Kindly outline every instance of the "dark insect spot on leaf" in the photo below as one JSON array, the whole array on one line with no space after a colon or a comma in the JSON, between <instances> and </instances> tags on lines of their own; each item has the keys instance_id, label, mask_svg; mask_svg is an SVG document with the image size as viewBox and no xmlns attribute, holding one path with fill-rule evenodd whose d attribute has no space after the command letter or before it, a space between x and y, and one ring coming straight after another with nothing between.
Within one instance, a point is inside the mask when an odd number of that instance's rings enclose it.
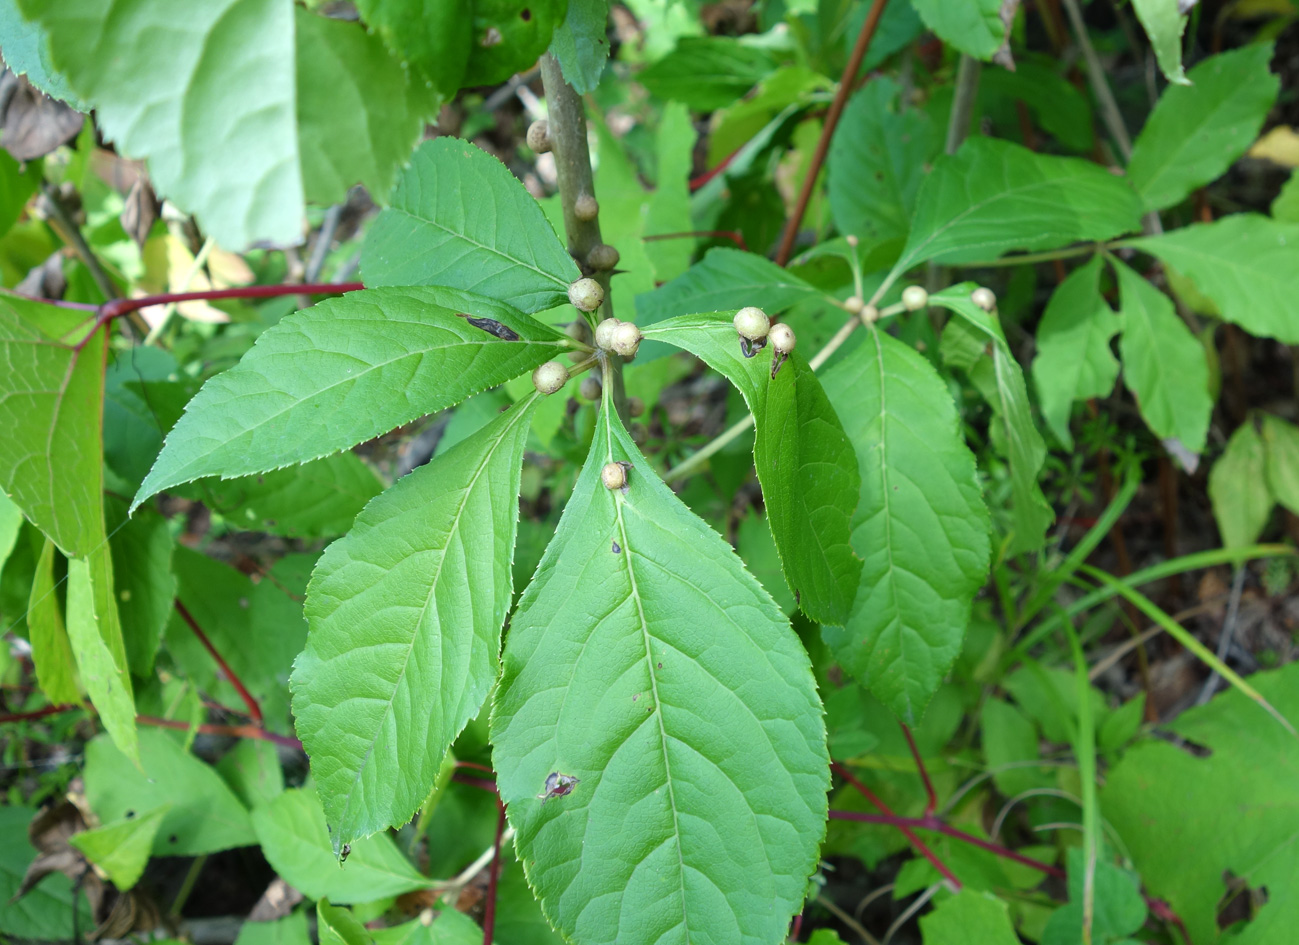
<instances>
[{"instance_id":1,"label":"dark insect spot on leaf","mask_svg":"<svg viewBox=\"0 0 1299 945\"><path fill-rule=\"evenodd\" d=\"M615 540L612 544L612 553L617 554L621 553L621 547Z\"/></svg>"},{"instance_id":2,"label":"dark insect spot on leaf","mask_svg":"<svg viewBox=\"0 0 1299 945\"><path fill-rule=\"evenodd\" d=\"M549 774L546 779L543 793L536 796L544 803L552 797L561 797L572 793L575 786L581 782L579 778L561 773L556 771Z\"/></svg>"},{"instance_id":3,"label":"dark insect spot on leaf","mask_svg":"<svg viewBox=\"0 0 1299 945\"><path fill-rule=\"evenodd\" d=\"M662 669L663 665L661 661L657 663L657 667L658 669Z\"/></svg>"},{"instance_id":4,"label":"dark insect spot on leaf","mask_svg":"<svg viewBox=\"0 0 1299 945\"><path fill-rule=\"evenodd\" d=\"M136 812L133 810L127 810L124 815L126 819L132 819L136 816Z\"/></svg>"},{"instance_id":5,"label":"dark insect spot on leaf","mask_svg":"<svg viewBox=\"0 0 1299 945\"><path fill-rule=\"evenodd\" d=\"M796 588L795 593L796 605L801 605L801 591Z\"/></svg>"},{"instance_id":6,"label":"dark insect spot on leaf","mask_svg":"<svg viewBox=\"0 0 1299 945\"><path fill-rule=\"evenodd\" d=\"M263 484L264 482L264 477L258 475L257 480L258 484Z\"/></svg>"},{"instance_id":7,"label":"dark insect spot on leaf","mask_svg":"<svg viewBox=\"0 0 1299 945\"><path fill-rule=\"evenodd\" d=\"M532 16L531 12L529 8L524 8L520 14L520 18L525 21L530 21Z\"/></svg>"},{"instance_id":8,"label":"dark insect spot on leaf","mask_svg":"<svg viewBox=\"0 0 1299 945\"><path fill-rule=\"evenodd\" d=\"M267 519L266 524L271 527L274 527L276 524L276 520L272 519ZM289 531L292 532L292 529Z\"/></svg>"},{"instance_id":9,"label":"dark insect spot on leaf","mask_svg":"<svg viewBox=\"0 0 1299 945\"><path fill-rule=\"evenodd\" d=\"M503 340L512 341L520 341L520 336L514 331L500 322L493 319L471 316L465 313L457 313L467 320L469 324Z\"/></svg>"},{"instance_id":10,"label":"dark insect spot on leaf","mask_svg":"<svg viewBox=\"0 0 1299 945\"><path fill-rule=\"evenodd\" d=\"M178 843L178 836L175 834L173 834L168 837L168 842L172 844Z\"/></svg>"},{"instance_id":11,"label":"dark insect spot on leaf","mask_svg":"<svg viewBox=\"0 0 1299 945\"><path fill-rule=\"evenodd\" d=\"M633 702L637 701L639 696L638 692L637 694L633 694L632 699Z\"/></svg>"},{"instance_id":12,"label":"dark insect spot on leaf","mask_svg":"<svg viewBox=\"0 0 1299 945\"><path fill-rule=\"evenodd\" d=\"M350 844L344 844L340 852L340 864L346 861L349 856L350 856L351 850Z\"/></svg>"}]
</instances>

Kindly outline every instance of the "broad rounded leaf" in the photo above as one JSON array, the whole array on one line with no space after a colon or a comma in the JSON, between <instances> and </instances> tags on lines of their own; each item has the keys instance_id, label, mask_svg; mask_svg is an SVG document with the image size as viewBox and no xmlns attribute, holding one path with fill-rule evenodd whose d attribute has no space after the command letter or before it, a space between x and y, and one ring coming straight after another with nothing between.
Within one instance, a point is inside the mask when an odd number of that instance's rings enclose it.
<instances>
[{"instance_id":1,"label":"broad rounded leaf","mask_svg":"<svg viewBox=\"0 0 1299 945\"><path fill-rule=\"evenodd\" d=\"M530 882L551 922L574 943L773 943L783 939L791 915L800 908L824 829L829 770L821 711L807 654L786 620L726 543L658 480L606 404L599 417L591 451L547 553L511 621L492 721L497 781ZM600 470L613 460L632 463L626 494L604 488ZM579 779L567 794L540 799L561 774Z\"/></svg>"},{"instance_id":2,"label":"broad rounded leaf","mask_svg":"<svg viewBox=\"0 0 1299 945\"><path fill-rule=\"evenodd\" d=\"M925 112L900 105L900 86L889 78L876 78L853 96L833 137L827 163L830 210L839 232L877 240L905 238L910 227L912 211L928 164L941 144L931 120Z\"/></svg>"},{"instance_id":3,"label":"broad rounded leaf","mask_svg":"<svg viewBox=\"0 0 1299 945\"><path fill-rule=\"evenodd\" d=\"M1267 522L1275 501L1267 484L1267 458L1265 444L1250 420L1237 427L1221 457L1215 463L1210 474L1208 489L1215 517L1224 546L1230 548L1247 546L1256 542Z\"/></svg>"},{"instance_id":4,"label":"broad rounded leaf","mask_svg":"<svg viewBox=\"0 0 1299 945\"><path fill-rule=\"evenodd\" d=\"M461 86L469 56L473 22L473 0L358 0L356 6L366 24L376 30L393 53L409 64L412 69L431 83L436 92L451 97Z\"/></svg>"},{"instance_id":5,"label":"broad rounded leaf","mask_svg":"<svg viewBox=\"0 0 1299 945\"><path fill-rule=\"evenodd\" d=\"M1177 204L1195 189L1219 178L1255 139L1276 98L1281 81L1268 70L1274 47L1269 43L1260 43L1211 57L1190 70L1191 85L1167 87L1137 138L1128 168L1128 178L1149 209L1161 209Z\"/></svg>"},{"instance_id":6,"label":"broad rounded leaf","mask_svg":"<svg viewBox=\"0 0 1299 945\"><path fill-rule=\"evenodd\" d=\"M351 293L289 316L262 334L237 366L209 380L189 404L135 498L133 508L158 491L205 476L236 477L315 459L354 445L418 417L452 405L481 390L518 376L567 348L562 334L499 303L452 290L428 287L377 289ZM485 319L494 323L484 328L473 323Z\"/></svg>"},{"instance_id":7,"label":"broad rounded leaf","mask_svg":"<svg viewBox=\"0 0 1299 945\"><path fill-rule=\"evenodd\" d=\"M1041 250L1058 247L1078 240L1103 239L1140 229L1142 202L1126 182L1092 163L1080 159L1040 155L1016 144L980 136L968 139L954 155L940 158L920 189L909 240L893 272L898 275L918 263L933 258L964 261L995 257L1012 249Z\"/></svg>"},{"instance_id":8,"label":"broad rounded leaf","mask_svg":"<svg viewBox=\"0 0 1299 945\"><path fill-rule=\"evenodd\" d=\"M361 270L366 286L403 286L436 285L462 289L507 302L524 312L539 312L567 301L567 288L581 274L535 199L501 162L464 140L446 137L425 142L414 154L398 183L389 205L371 225L363 247Z\"/></svg>"},{"instance_id":9,"label":"broad rounded leaf","mask_svg":"<svg viewBox=\"0 0 1299 945\"><path fill-rule=\"evenodd\" d=\"M1120 319L1100 294L1100 277L1103 267L1102 257L1096 256L1068 276L1052 294L1037 332L1037 354L1031 366L1044 420L1064 445L1071 448L1074 443L1068 426L1074 401L1106 396L1113 390L1120 366L1110 347L1111 339L1120 329Z\"/></svg>"},{"instance_id":10,"label":"broad rounded leaf","mask_svg":"<svg viewBox=\"0 0 1299 945\"><path fill-rule=\"evenodd\" d=\"M910 0L924 23L946 42L963 52L978 59L989 60L1005 40L1006 26L1000 15L1003 0Z\"/></svg>"},{"instance_id":11,"label":"broad rounded leaf","mask_svg":"<svg viewBox=\"0 0 1299 945\"><path fill-rule=\"evenodd\" d=\"M1197 289L1213 301L1224 320L1238 324L1254 335L1275 338L1288 344L1299 344L1299 223L1283 223L1255 214L1231 214L1212 224L1196 224L1157 236L1132 240L1131 244L1158 257L1192 281Z\"/></svg>"},{"instance_id":12,"label":"broad rounded leaf","mask_svg":"<svg viewBox=\"0 0 1299 945\"><path fill-rule=\"evenodd\" d=\"M1006 903L986 892L967 887L954 897L941 901L934 911L922 917L920 923L924 945L1018 945L1019 940Z\"/></svg>"},{"instance_id":13,"label":"broad rounded leaf","mask_svg":"<svg viewBox=\"0 0 1299 945\"><path fill-rule=\"evenodd\" d=\"M689 350L734 382L754 415L756 432L754 454L768 519L788 584L806 615L823 624L839 624L846 620L858 588L863 564L851 548L851 522L860 486L857 458L837 415L814 373L797 352L772 376L773 348L769 345L751 359L743 356L730 311L678 317L645 330L644 335Z\"/></svg>"},{"instance_id":14,"label":"broad rounded leaf","mask_svg":"<svg viewBox=\"0 0 1299 945\"><path fill-rule=\"evenodd\" d=\"M340 863L331 843L322 809L315 792L305 789L291 789L253 810L251 822L266 858L284 880L310 897L344 903L367 902L428 887L431 883L401 853L392 839L385 834L355 841L346 860Z\"/></svg>"},{"instance_id":15,"label":"broad rounded leaf","mask_svg":"<svg viewBox=\"0 0 1299 945\"><path fill-rule=\"evenodd\" d=\"M859 590L846 625L822 629L838 663L868 686L881 701L908 724L917 721L959 652L974 595L985 581L990 553L990 523L978 481L974 456L962 439L959 418L945 384L927 361L911 347L872 327L869 338L855 357L841 361L824 378L826 391L843 417L861 469L861 496L853 522L852 546L864 561Z\"/></svg>"},{"instance_id":16,"label":"broad rounded leaf","mask_svg":"<svg viewBox=\"0 0 1299 945\"><path fill-rule=\"evenodd\" d=\"M1189 452L1198 454L1204 449L1213 404L1209 392L1209 370L1203 347L1190 330L1177 316L1171 300L1125 264L1111 258L1120 289L1122 332L1119 344L1123 365L1124 383L1136 398L1141 415L1153 432L1162 439L1176 438Z\"/></svg>"},{"instance_id":17,"label":"broad rounded leaf","mask_svg":"<svg viewBox=\"0 0 1299 945\"><path fill-rule=\"evenodd\" d=\"M328 547L314 571L304 608L310 629L305 650L297 659L292 680L294 714L323 803L335 850L359 837L408 822L430 791L448 746L480 708L496 678L501 627L512 598L511 573L523 452L538 395L534 393L478 432L401 480L362 510L351 533Z\"/></svg>"}]
</instances>

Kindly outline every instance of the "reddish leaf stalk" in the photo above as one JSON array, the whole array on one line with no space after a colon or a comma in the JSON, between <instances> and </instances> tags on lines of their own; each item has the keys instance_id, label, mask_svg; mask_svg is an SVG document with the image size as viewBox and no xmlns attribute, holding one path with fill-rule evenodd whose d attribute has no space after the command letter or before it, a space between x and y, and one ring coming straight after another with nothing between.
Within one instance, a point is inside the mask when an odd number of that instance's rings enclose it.
<instances>
[{"instance_id":1,"label":"reddish leaf stalk","mask_svg":"<svg viewBox=\"0 0 1299 945\"><path fill-rule=\"evenodd\" d=\"M906 739L926 791L927 801L925 812L927 817L935 813L938 805L936 794L926 766L922 758L910 729L905 723L899 723Z\"/></svg>"},{"instance_id":2,"label":"reddish leaf stalk","mask_svg":"<svg viewBox=\"0 0 1299 945\"><path fill-rule=\"evenodd\" d=\"M291 284L277 285L255 285L225 289L156 294L127 299L115 299L98 308L101 320L110 320L150 306L188 301L277 297L291 295L339 294L362 289L364 285L360 282Z\"/></svg>"},{"instance_id":3,"label":"reddish leaf stalk","mask_svg":"<svg viewBox=\"0 0 1299 945\"><path fill-rule=\"evenodd\" d=\"M873 805L880 811L880 815L856 814L856 812L830 811L831 819L844 819L891 824L898 827L919 854L925 857L952 886L957 892L962 888L962 884L942 861L912 830L913 823L908 819L899 817L893 813L887 804L858 779L843 765L837 762L831 762L832 769L847 781ZM882 819L874 820L877 815ZM854 816L838 816L851 814Z\"/></svg>"},{"instance_id":4,"label":"reddish leaf stalk","mask_svg":"<svg viewBox=\"0 0 1299 945\"><path fill-rule=\"evenodd\" d=\"M793 211L786 225L775 260L778 265L785 266L791 257L796 237L827 154L830 142L878 25L887 0L874 0L843 72L835 95L825 119L821 134L813 153L808 171L804 179Z\"/></svg>"},{"instance_id":5,"label":"reddish leaf stalk","mask_svg":"<svg viewBox=\"0 0 1299 945\"><path fill-rule=\"evenodd\" d=\"M479 788L490 793L497 793L497 787L494 781L488 779L476 778L457 773L452 775L452 781Z\"/></svg>"},{"instance_id":6,"label":"reddish leaf stalk","mask_svg":"<svg viewBox=\"0 0 1299 945\"><path fill-rule=\"evenodd\" d=\"M60 704L56 705L50 705L37 710L0 715L0 724L36 720L53 715L62 713L80 708L77 704Z\"/></svg>"},{"instance_id":7,"label":"reddish leaf stalk","mask_svg":"<svg viewBox=\"0 0 1299 945\"><path fill-rule=\"evenodd\" d=\"M183 603L178 598L173 602L177 612L188 625L241 697L248 709L250 717L257 728L263 728L263 715L259 704L240 679L211 642Z\"/></svg>"},{"instance_id":8,"label":"reddish leaf stalk","mask_svg":"<svg viewBox=\"0 0 1299 945\"><path fill-rule=\"evenodd\" d=\"M269 732L262 728L250 725L232 726L205 723L195 726L188 722L140 715L135 720L137 724L181 730L194 729L202 734L261 740L300 750L303 746L297 739ZM0 715L0 724L36 720L53 715L83 709L93 712L93 707L70 704L59 704L28 712Z\"/></svg>"},{"instance_id":9,"label":"reddish leaf stalk","mask_svg":"<svg viewBox=\"0 0 1299 945\"><path fill-rule=\"evenodd\" d=\"M495 914L501 865L501 851L503 836L506 826L506 807L498 800L498 820L494 844L494 855L489 868L489 881L484 910L483 927L483 945L492 945L494 932Z\"/></svg>"}]
</instances>

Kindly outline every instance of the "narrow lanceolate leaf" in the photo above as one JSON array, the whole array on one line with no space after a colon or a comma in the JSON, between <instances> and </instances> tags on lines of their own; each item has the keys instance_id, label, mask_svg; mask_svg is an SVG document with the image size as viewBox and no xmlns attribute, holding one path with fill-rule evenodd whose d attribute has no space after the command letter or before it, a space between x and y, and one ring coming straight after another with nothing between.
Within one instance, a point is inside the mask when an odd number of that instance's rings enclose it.
<instances>
[{"instance_id":1,"label":"narrow lanceolate leaf","mask_svg":"<svg viewBox=\"0 0 1299 945\"><path fill-rule=\"evenodd\" d=\"M566 349L562 334L500 303L453 290L429 287L378 289L349 294L288 316L263 334L236 367L211 379L189 404L135 498L135 506L158 491L205 476L236 477L310 460L345 449L425 414L453 405L474 393L518 376Z\"/></svg>"},{"instance_id":2,"label":"narrow lanceolate leaf","mask_svg":"<svg viewBox=\"0 0 1299 945\"><path fill-rule=\"evenodd\" d=\"M55 545L46 538L41 554L37 561L29 599L26 617L33 664L40 688L52 704L79 702L81 695L77 683L76 666L57 592L54 573Z\"/></svg>"},{"instance_id":3,"label":"narrow lanceolate leaf","mask_svg":"<svg viewBox=\"0 0 1299 945\"><path fill-rule=\"evenodd\" d=\"M1295 263L1299 237L1299 223L1283 223L1255 214L1231 214L1214 223L1193 225L1158 236L1132 240L1132 244L1164 261L1191 280L1197 289L1213 301L1224 320L1236 323L1254 335L1271 337L1291 345L1299 342L1299 266Z\"/></svg>"},{"instance_id":4,"label":"narrow lanceolate leaf","mask_svg":"<svg viewBox=\"0 0 1299 945\"><path fill-rule=\"evenodd\" d=\"M1269 43L1261 43L1211 57L1190 70L1191 85L1167 87L1135 142L1127 177L1150 210L1176 205L1195 189L1219 178L1256 138L1277 95L1280 81L1269 69L1274 47Z\"/></svg>"},{"instance_id":5,"label":"narrow lanceolate leaf","mask_svg":"<svg viewBox=\"0 0 1299 945\"><path fill-rule=\"evenodd\" d=\"M1006 27L1000 16L1002 0L912 0L912 4L924 23L942 39L968 55L985 60L989 59L1004 42Z\"/></svg>"},{"instance_id":6,"label":"narrow lanceolate leaf","mask_svg":"<svg viewBox=\"0 0 1299 945\"><path fill-rule=\"evenodd\" d=\"M1098 255L1068 276L1054 292L1048 304L1037 333L1037 355L1033 362L1032 372L1044 419L1063 444L1072 449L1073 442L1069 427L1071 409L1074 401L1109 395L1118 376L1119 365L1110 348L1111 340L1121 327L1119 319L1100 294L1100 277L1104 262Z\"/></svg>"},{"instance_id":7,"label":"narrow lanceolate leaf","mask_svg":"<svg viewBox=\"0 0 1299 945\"><path fill-rule=\"evenodd\" d=\"M363 247L361 272L367 286L441 285L470 291L505 301L530 314L565 302L568 285L581 274L534 198L500 161L461 139L441 138L425 142L416 152L398 182L389 206L371 226Z\"/></svg>"},{"instance_id":8,"label":"narrow lanceolate leaf","mask_svg":"<svg viewBox=\"0 0 1299 945\"><path fill-rule=\"evenodd\" d=\"M721 246L710 250L703 259L677 278L636 299L637 320L642 327L673 317L691 314L700 311L717 311L729 308L736 309L746 306L760 306L770 315L776 315L803 300L821 295L818 289L762 256Z\"/></svg>"},{"instance_id":9,"label":"narrow lanceolate leaf","mask_svg":"<svg viewBox=\"0 0 1299 945\"><path fill-rule=\"evenodd\" d=\"M830 210L840 233L881 240L907 237L917 195L929 164L939 147L938 135L926 112L903 106L899 84L888 78L874 79L852 98L834 135L827 162Z\"/></svg>"},{"instance_id":10,"label":"narrow lanceolate leaf","mask_svg":"<svg viewBox=\"0 0 1299 945\"><path fill-rule=\"evenodd\" d=\"M1105 239L1141 228L1142 202L1127 183L1089 161L1040 155L1016 144L976 136L967 140L955 155L940 158L920 189L908 243L893 273L898 274L927 259L940 258L951 261L993 258L1012 249L1041 250L1058 247L1078 240Z\"/></svg>"},{"instance_id":11,"label":"narrow lanceolate leaf","mask_svg":"<svg viewBox=\"0 0 1299 945\"><path fill-rule=\"evenodd\" d=\"M833 406L807 363L795 352L772 377L773 348L769 345L751 359L743 356L730 311L679 317L645 330L644 334L690 351L729 378L743 395L755 419L755 461L770 525L788 584L806 615L823 624L842 624L848 617L862 573L862 561L852 552L851 524L860 486L857 459Z\"/></svg>"},{"instance_id":12,"label":"narrow lanceolate leaf","mask_svg":"<svg viewBox=\"0 0 1299 945\"><path fill-rule=\"evenodd\" d=\"M974 596L985 580L990 552L988 511L982 500L974 457L961 436L960 421L945 384L927 361L911 347L872 327L867 341L856 357L842 361L824 376L825 389L840 414L855 449L861 473L861 495L853 522L852 546L865 562L853 610L845 625L822 630L838 663L865 683L896 715L910 723L917 720L958 654Z\"/></svg>"},{"instance_id":13,"label":"narrow lanceolate leaf","mask_svg":"<svg viewBox=\"0 0 1299 945\"><path fill-rule=\"evenodd\" d=\"M598 418L592 448L556 534L511 621L493 715L494 767L528 878L552 924L573 943L773 943L783 939L790 916L800 908L824 829L829 768L821 712L806 652L779 610L725 542L659 481L607 405ZM627 493L604 488L600 470L609 462L631 462ZM577 779L563 795L546 789L562 775Z\"/></svg>"},{"instance_id":14,"label":"narrow lanceolate leaf","mask_svg":"<svg viewBox=\"0 0 1299 945\"><path fill-rule=\"evenodd\" d=\"M323 802L335 849L387 827L407 823L433 786L446 749L480 707L496 677L501 628L512 597L511 573L523 452L538 394L534 394L464 441L406 477L365 507L348 536L330 545L315 569L304 609L310 627L305 650L297 660L292 679L294 713Z\"/></svg>"},{"instance_id":15,"label":"narrow lanceolate leaf","mask_svg":"<svg viewBox=\"0 0 1299 945\"><path fill-rule=\"evenodd\" d=\"M69 556L87 555L103 538L102 485L102 432L100 421L103 400L104 332L97 332L77 348L89 325L84 315L2 295L0 299L0 430L0 486L25 514Z\"/></svg>"},{"instance_id":16,"label":"narrow lanceolate leaf","mask_svg":"<svg viewBox=\"0 0 1299 945\"><path fill-rule=\"evenodd\" d=\"M1038 478L1046 458L1046 446L1034 422L1022 369L1010 350L996 315L985 311L972 302L970 295L976 284L968 282L951 287L930 297L931 304L945 307L991 342L990 358L983 358L969 368L972 380L989 401L995 413L992 437L1009 460L1011 473L1013 529L1009 550L1013 553L1033 551L1043 546L1046 529L1054 519L1054 514L1039 485Z\"/></svg>"},{"instance_id":17,"label":"narrow lanceolate leaf","mask_svg":"<svg viewBox=\"0 0 1299 945\"><path fill-rule=\"evenodd\" d=\"M339 201L350 184L361 182L382 191L418 136L431 103L374 36L355 23L330 22L283 0L219 0L187 5L180 21L173 0L17 0L21 11L45 30L53 63L77 95L95 110L97 124L123 153L146 160L157 192L197 215L204 228L226 249L240 249L259 239L291 244L300 240L305 200Z\"/></svg>"},{"instance_id":18,"label":"narrow lanceolate leaf","mask_svg":"<svg viewBox=\"0 0 1299 945\"><path fill-rule=\"evenodd\" d=\"M1212 407L1209 391L1209 371L1203 348L1187 326L1179 319L1170 300L1129 267L1115 259L1110 259L1120 288L1122 331L1119 346L1123 364L1124 383L1136 398L1141 415L1153 432L1162 439L1176 438L1191 453L1199 454L1204 448Z\"/></svg>"},{"instance_id":19,"label":"narrow lanceolate leaf","mask_svg":"<svg viewBox=\"0 0 1299 945\"><path fill-rule=\"evenodd\" d=\"M105 728L119 750L134 762L139 760L133 691L124 653L113 593L110 551L106 546L91 554L90 560L69 558L66 620L68 637L79 668L81 681Z\"/></svg>"},{"instance_id":20,"label":"narrow lanceolate leaf","mask_svg":"<svg viewBox=\"0 0 1299 945\"><path fill-rule=\"evenodd\" d=\"M1299 428L1271 414L1265 414L1262 423L1262 436L1266 449L1266 468L1265 481L1268 489L1276 501L1295 514L1299 515Z\"/></svg>"},{"instance_id":21,"label":"narrow lanceolate leaf","mask_svg":"<svg viewBox=\"0 0 1299 945\"><path fill-rule=\"evenodd\" d=\"M1190 84L1183 70L1181 48L1182 35L1186 24L1186 18L1179 9L1179 0L1133 0L1133 7L1149 38L1162 72L1170 82L1181 85Z\"/></svg>"},{"instance_id":22,"label":"narrow lanceolate leaf","mask_svg":"<svg viewBox=\"0 0 1299 945\"><path fill-rule=\"evenodd\" d=\"M1275 502L1267 481L1267 449L1252 421L1247 420L1232 435L1223 454L1215 463L1209 477L1208 489L1223 545L1228 548L1243 547L1254 543L1262 533Z\"/></svg>"}]
</instances>

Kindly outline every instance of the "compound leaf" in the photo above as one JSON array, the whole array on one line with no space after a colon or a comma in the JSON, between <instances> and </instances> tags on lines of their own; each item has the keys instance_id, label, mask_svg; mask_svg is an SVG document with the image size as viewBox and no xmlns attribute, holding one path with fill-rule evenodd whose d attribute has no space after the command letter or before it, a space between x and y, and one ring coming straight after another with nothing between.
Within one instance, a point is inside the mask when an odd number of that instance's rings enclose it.
<instances>
[{"instance_id":1,"label":"compound leaf","mask_svg":"<svg viewBox=\"0 0 1299 945\"><path fill-rule=\"evenodd\" d=\"M824 726L807 654L789 624L727 544L658 480L606 403L598 418L592 449L549 548L511 621L492 721L495 769L524 867L549 919L569 941L772 943L780 939L803 900L824 829L828 773ZM626 494L604 488L600 471L609 462L631 462ZM566 796L538 799L560 773L579 779Z\"/></svg>"},{"instance_id":2,"label":"compound leaf","mask_svg":"<svg viewBox=\"0 0 1299 945\"><path fill-rule=\"evenodd\" d=\"M377 288L333 299L287 317L261 335L237 366L209 380L187 407L134 500L133 507L158 491L204 476L236 477L315 459L349 447L430 412L448 407L479 391L518 376L566 349L563 335L501 303L441 287ZM472 323L468 316L492 321L515 337L510 341Z\"/></svg>"},{"instance_id":3,"label":"compound leaf","mask_svg":"<svg viewBox=\"0 0 1299 945\"><path fill-rule=\"evenodd\" d=\"M430 883L400 852L390 836L382 834L353 842L348 857L341 865L330 839L320 802L314 791L291 788L253 810L251 822L265 855L278 874L309 897L344 903L367 902L428 887Z\"/></svg>"},{"instance_id":4,"label":"compound leaf","mask_svg":"<svg viewBox=\"0 0 1299 945\"><path fill-rule=\"evenodd\" d=\"M940 157L919 190L909 240L894 270L895 276L926 260L962 261L995 257L1012 249L1037 250L1054 248L1079 240L1105 239L1141 228L1142 202L1127 183L1087 160L1039 155L1022 146L990 138L976 137L968 139L954 155Z\"/></svg>"},{"instance_id":5,"label":"compound leaf","mask_svg":"<svg viewBox=\"0 0 1299 945\"><path fill-rule=\"evenodd\" d=\"M1125 384L1136 398L1141 415L1153 432L1162 439L1176 438L1190 452L1198 454L1204 449L1213 404L1209 392L1209 371L1203 347L1177 315L1170 299L1125 264L1112 257L1111 262L1119 284L1122 328L1119 345Z\"/></svg>"},{"instance_id":6,"label":"compound leaf","mask_svg":"<svg viewBox=\"0 0 1299 945\"><path fill-rule=\"evenodd\" d=\"M1098 255L1070 274L1052 294L1037 332L1037 355L1033 362L1032 372L1044 420L1064 445L1072 449L1073 442L1069 427L1071 409L1074 401L1109 395L1119 373L1119 363L1110 349L1111 339L1120 329L1120 320L1099 292L1103 260Z\"/></svg>"},{"instance_id":7,"label":"compound leaf","mask_svg":"<svg viewBox=\"0 0 1299 945\"><path fill-rule=\"evenodd\" d=\"M315 569L304 607L310 630L292 677L294 715L323 801L334 849L386 827L405 824L428 795L448 746L479 709L496 677L501 628L513 595L511 573L523 452L538 395L534 394L474 435L415 471L366 506L349 535L329 546Z\"/></svg>"},{"instance_id":8,"label":"compound leaf","mask_svg":"<svg viewBox=\"0 0 1299 945\"><path fill-rule=\"evenodd\" d=\"M425 142L415 153L397 184L390 203L370 227L363 246L361 269L366 286L405 286L436 285L457 288L505 301L527 313L542 311L567 301L567 288L581 273L536 201L500 161L464 140L445 137Z\"/></svg>"},{"instance_id":9,"label":"compound leaf","mask_svg":"<svg viewBox=\"0 0 1299 945\"><path fill-rule=\"evenodd\" d=\"M1299 344L1299 266L1295 265L1296 248L1299 244L1299 223L1284 223L1255 214L1231 214L1212 224L1195 224L1159 236L1134 239L1130 243L1164 261L1193 282L1196 288L1214 302L1224 320L1238 324L1254 335L1274 338L1288 344Z\"/></svg>"},{"instance_id":10,"label":"compound leaf","mask_svg":"<svg viewBox=\"0 0 1299 945\"><path fill-rule=\"evenodd\" d=\"M1269 43L1260 43L1211 57L1190 70L1191 85L1171 86L1166 89L1136 140L1127 176L1149 210L1163 209L1179 203L1195 189L1219 178L1256 138L1279 90L1280 80L1268 70L1274 47Z\"/></svg>"},{"instance_id":11,"label":"compound leaf","mask_svg":"<svg viewBox=\"0 0 1299 945\"><path fill-rule=\"evenodd\" d=\"M962 440L959 418L945 384L927 361L911 347L872 327L859 356L839 362L824 378L825 390L843 418L861 470L861 495L853 521L852 546L865 562L851 614L843 627L825 627L822 632L841 666L859 678L895 714L913 725L959 653L973 598L985 580L990 552L988 512L982 500L974 456Z\"/></svg>"},{"instance_id":12,"label":"compound leaf","mask_svg":"<svg viewBox=\"0 0 1299 945\"><path fill-rule=\"evenodd\" d=\"M851 546L851 524L860 486L856 455L836 413L815 375L797 353L772 377L773 348L769 345L753 358L744 358L730 313L722 312L682 316L646 329L645 337L661 340L692 352L734 382L755 417L755 460L770 525L789 586L807 616L824 624L842 624L848 617L862 573L862 563Z\"/></svg>"}]
</instances>

